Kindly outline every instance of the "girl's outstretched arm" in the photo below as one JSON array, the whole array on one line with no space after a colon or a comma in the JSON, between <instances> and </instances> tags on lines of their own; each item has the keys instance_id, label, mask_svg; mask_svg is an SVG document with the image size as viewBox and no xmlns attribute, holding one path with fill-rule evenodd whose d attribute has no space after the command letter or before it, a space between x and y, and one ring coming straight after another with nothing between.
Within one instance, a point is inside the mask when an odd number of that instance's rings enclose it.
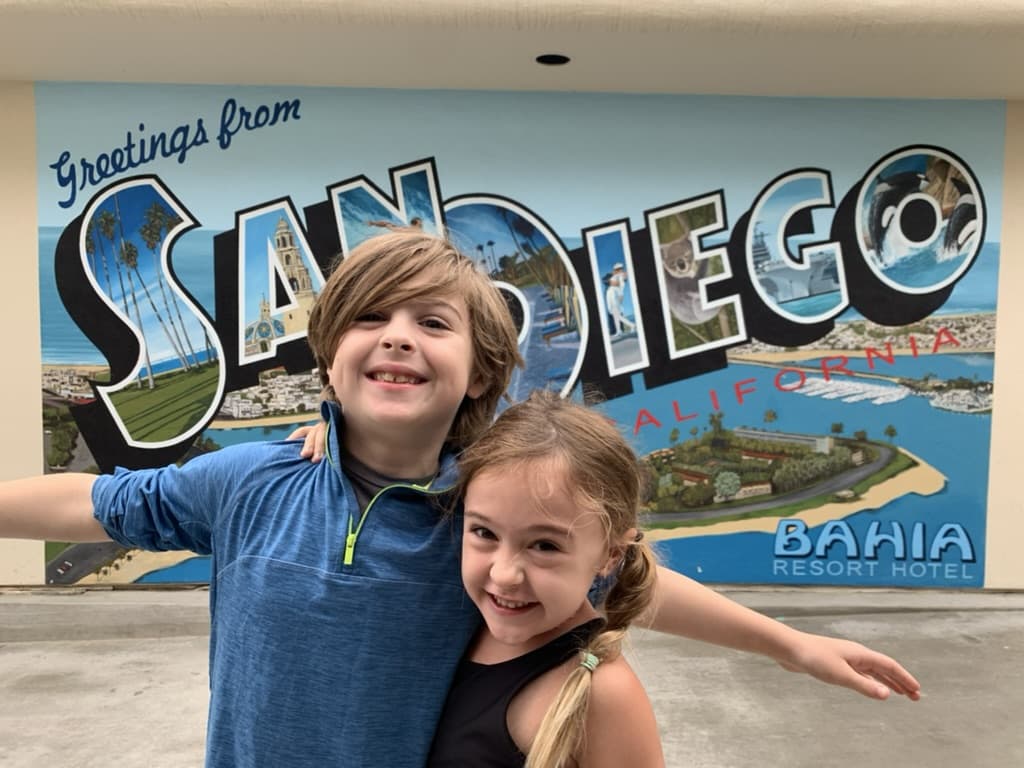
<instances>
[{"instance_id":1,"label":"girl's outstretched arm","mask_svg":"<svg viewBox=\"0 0 1024 768\"><path fill-rule=\"evenodd\" d=\"M91 474L68 473L42 476L0 483L0 538L17 538L80 542L94 542L110 540L103 527L94 519L91 492L96 476Z\"/></svg>"},{"instance_id":2,"label":"girl's outstretched arm","mask_svg":"<svg viewBox=\"0 0 1024 768\"><path fill-rule=\"evenodd\" d=\"M303 445L300 453L302 457L310 459L314 463L318 463L325 456L326 436L326 423L322 421L315 424L298 427L288 435L287 440L303 439Z\"/></svg>"},{"instance_id":3,"label":"girl's outstretched arm","mask_svg":"<svg viewBox=\"0 0 1024 768\"><path fill-rule=\"evenodd\" d=\"M916 701L920 698L920 684L905 668L893 659L855 642L802 632L745 607L675 571L660 566L654 612L647 624L654 630L768 656L790 671L803 672L823 681L849 688L871 698L886 699L892 691ZM324 455L325 425L321 423L311 427L301 427L290 435L291 439L304 438L302 455L316 462Z\"/></svg>"},{"instance_id":4,"label":"girl's outstretched arm","mask_svg":"<svg viewBox=\"0 0 1024 768\"><path fill-rule=\"evenodd\" d=\"M647 626L658 631L768 656L788 670L806 673L824 682L844 686L871 698L886 699L892 691L916 701L920 698L920 684L905 668L893 659L855 642L802 632L741 605L679 573L659 566L654 607Z\"/></svg>"}]
</instances>

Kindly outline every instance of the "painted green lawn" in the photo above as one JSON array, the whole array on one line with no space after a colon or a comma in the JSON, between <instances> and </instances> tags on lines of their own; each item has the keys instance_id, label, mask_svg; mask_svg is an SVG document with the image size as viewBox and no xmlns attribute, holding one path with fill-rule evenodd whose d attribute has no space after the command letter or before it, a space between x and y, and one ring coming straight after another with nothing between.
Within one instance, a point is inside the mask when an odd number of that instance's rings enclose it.
<instances>
[{"instance_id":1,"label":"painted green lawn","mask_svg":"<svg viewBox=\"0 0 1024 768\"><path fill-rule=\"evenodd\" d=\"M45 561L49 562L59 555L59 554L72 545L72 543L68 542L46 541L44 547L45 556Z\"/></svg>"},{"instance_id":2,"label":"painted green lawn","mask_svg":"<svg viewBox=\"0 0 1024 768\"><path fill-rule=\"evenodd\" d=\"M150 390L144 380L142 389L132 386L111 395L111 400L133 439L150 442L174 438L196 424L207 410L216 393L219 369L217 365L207 365L198 370L173 372L155 377L156 388Z\"/></svg>"}]
</instances>

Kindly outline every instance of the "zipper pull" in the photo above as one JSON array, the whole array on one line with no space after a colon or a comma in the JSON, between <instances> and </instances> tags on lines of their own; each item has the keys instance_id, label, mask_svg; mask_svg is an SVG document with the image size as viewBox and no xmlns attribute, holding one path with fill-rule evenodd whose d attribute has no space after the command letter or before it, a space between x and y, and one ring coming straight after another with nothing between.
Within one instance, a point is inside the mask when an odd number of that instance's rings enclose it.
<instances>
[{"instance_id":1,"label":"zipper pull","mask_svg":"<svg viewBox=\"0 0 1024 768\"><path fill-rule=\"evenodd\" d=\"M354 557L354 550L357 539L357 533L349 533L346 538L345 553L343 563L347 566L352 565Z\"/></svg>"}]
</instances>

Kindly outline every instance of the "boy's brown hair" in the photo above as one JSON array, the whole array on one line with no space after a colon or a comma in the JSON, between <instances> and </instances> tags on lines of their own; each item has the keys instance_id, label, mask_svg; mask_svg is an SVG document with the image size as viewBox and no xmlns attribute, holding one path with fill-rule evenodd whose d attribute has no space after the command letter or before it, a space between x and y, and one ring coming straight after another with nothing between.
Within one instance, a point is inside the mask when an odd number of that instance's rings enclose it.
<instances>
[{"instance_id":1,"label":"boy's brown hair","mask_svg":"<svg viewBox=\"0 0 1024 768\"><path fill-rule=\"evenodd\" d=\"M448 438L449 445L458 449L471 444L491 423L501 397L505 394L515 367L522 364L516 330L505 299L489 279L447 240L415 228L397 230L368 239L351 251L329 277L311 312L308 327L308 340L328 399L335 400L335 395L329 384L328 373L341 336L360 316L370 311L383 311L407 301L430 295L457 295L465 301L468 311L473 354L472 369L485 385L483 393L475 399L465 397L455 417Z\"/></svg>"}]
</instances>

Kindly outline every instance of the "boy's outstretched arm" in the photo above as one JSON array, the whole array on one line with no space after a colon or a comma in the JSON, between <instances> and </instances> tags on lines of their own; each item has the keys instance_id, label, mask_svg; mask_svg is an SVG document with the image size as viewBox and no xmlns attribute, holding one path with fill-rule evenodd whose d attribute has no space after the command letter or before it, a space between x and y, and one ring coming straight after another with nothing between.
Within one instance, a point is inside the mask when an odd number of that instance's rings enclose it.
<instances>
[{"instance_id":1,"label":"boy's outstretched arm","mask_svg":"<svg viewBox=\"0 0 1024 768\"><path fill-rule=\"evenodd\" d=\"M94 519L91 492L96 476L90 474L68 473L48 475L4 482L0 483L0 538L18 538L81 542L92 542L110 540L103 527Z\"/></svg>"},{"instance_id":2,"label":"boy's outstretched arm","mask_svg":"<svg viewBox=\"0 0 1024 768\"><path fill-rule=\"evenodd\" d=\"M855 642L803 632L754 611L670 569L659 567L657 589L653 612L646 626L658 631L768 656L788 670L806 673L824 682L844 686L871 698L886 699L891 691L917 701L920 697L920 683L895 660Z\"/></svg>"}]
</instances>

